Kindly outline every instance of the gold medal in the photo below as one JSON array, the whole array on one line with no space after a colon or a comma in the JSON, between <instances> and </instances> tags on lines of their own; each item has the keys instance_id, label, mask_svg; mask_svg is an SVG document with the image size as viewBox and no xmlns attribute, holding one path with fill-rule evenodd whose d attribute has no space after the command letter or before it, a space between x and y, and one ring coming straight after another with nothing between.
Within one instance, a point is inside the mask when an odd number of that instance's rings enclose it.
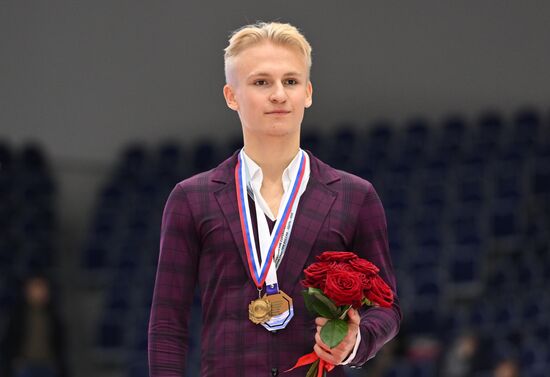
<instances>
[{"instance_id":1,"label":"gold medal","mask_svg":"<svg viewBox=\"0 0 550 377\"><path fill-rule=\"evenodd\" d=\"M249 305L249 318L252 322L256 324L260 324L264 323L268 321L272 318L272 305L270 301L265 298L266 297L260 298L252 301Z\"/></svg>"},{"instance_id":2,"label":"gold medal","mask_svg":"<svg viewBox=\"0 0 550 377\"><path fill-rule=\"evenodd\" d=\"M271 316L274 317L278 316L286 312L288 312L291 307L293 302L291 297L289 296L281 290L277 294L269 295L264 295L263 299L269 301L271 305Z\"/></svg>"}]
</instances>

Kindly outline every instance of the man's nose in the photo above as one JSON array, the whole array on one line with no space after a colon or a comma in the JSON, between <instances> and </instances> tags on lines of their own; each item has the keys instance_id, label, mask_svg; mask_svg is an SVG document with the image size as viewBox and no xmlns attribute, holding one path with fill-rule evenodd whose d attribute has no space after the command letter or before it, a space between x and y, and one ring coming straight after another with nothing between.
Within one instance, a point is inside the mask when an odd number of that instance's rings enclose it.
<instances>
[{"instance_id":1,"label":"man's nose","mask_svg":"<svg viewBox=\"0 0 550 377\"><path fill-rule=\"evenodd\" d=\"M282 102L286 101L287 97L286 91L284 86L282 83L278 83L273 86L273 90L270 96L270 100L273 102Z\"/></svg>"}]
</instances>

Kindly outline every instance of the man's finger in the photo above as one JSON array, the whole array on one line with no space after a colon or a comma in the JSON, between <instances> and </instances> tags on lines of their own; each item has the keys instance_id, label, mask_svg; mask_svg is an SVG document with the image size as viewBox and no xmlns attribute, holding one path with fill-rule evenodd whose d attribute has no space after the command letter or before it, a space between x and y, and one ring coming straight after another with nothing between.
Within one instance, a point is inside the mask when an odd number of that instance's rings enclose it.
<instances>
[{"instance_id":1,"label":"man's finger","mask_svg":"<svg viewBox=\"0 0 550 377\"><path fill-rule=\"evenodd\" d=\"M361 320L361 318L357 310L353 308L351 308L348 312L349 322L354 324L359 325Z\"/></svg>"},{"instance_id":2,"label":"man's finger","mask_svg":"<svg viewBox=\"0 0 550 377\"><path fill-rule=\"evenodd\" d=\"M316 344L317 344L323 349L329 353L331 352L330 349L330 347L323 342L320 336L320 334L319 332L315 334L315 338Z\"/></svg>"},{"instance_id":3,"label":"man's finger","mask_svg":"<svg viewBox=\"0 0 550 377\"><path fill-rule=\"evenodd\" d=\"M339 364L339 362L330 354L324 350L317 344L315 344L313 348L314 348L314 352L322 359L325 361L335 365Z\"/></svg>"},{"instance_id":4,"label":"man's finger","mask_svg":"<svg viewBox=\"0 0 550 377\"><path fill-rule=\"evenodd\" d=\"M316 325L320 326L324 326L328 320L328 319L321 317L317 317L315 320Z\"/></svg>"}]
</instances>

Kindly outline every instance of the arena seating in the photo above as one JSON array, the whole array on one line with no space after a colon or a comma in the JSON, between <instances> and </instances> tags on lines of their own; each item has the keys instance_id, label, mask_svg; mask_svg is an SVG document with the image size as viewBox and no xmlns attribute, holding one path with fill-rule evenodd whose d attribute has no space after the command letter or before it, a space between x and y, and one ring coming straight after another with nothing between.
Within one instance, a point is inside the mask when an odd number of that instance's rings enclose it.
<instances>
[{"instance_id":1,"label":"arena seating","mask_svg":"<svg viewBox=\"0 0 550 377\"><path fill-rule=\"evenodd\" d=\"M56 201L56 189L47 157L39 144L28 143L16 148L6 141L0 141L0 329L3 329L4 322L16 298L20 282L27 274L44 272L52 266L57 232Z\"/></svg>"},{"instance_id":2,"label":"arena seating","mask_svg":"<svg viewBox=\"0 0 550 377\"><path fill-rule=\"evenodd\" d=\"M404 314L403 339L437 339L443 351L446 342L465 331L474 331L491 344L490 361L512 356L521 362L524 376L537 376L550 367L550 339L549 335L550 299L541 293L550 282L550 125L546 115L531 109L522 109L510 118L495 112L487 112L472 120L455 114L438 123L415 117L401 127L383 120L366 126L343 124L327 134L312 131L307 126L302 139L303 146L331 165L355 173L373 183L385 207L393 262L398 276L400 298ZM116 355L128 366L128 376L146 376L146 331L156 267L162 210L168 194L177 182L195 173L213 167L238 147L241 141L237 138L223 146L206 140L189 147L168 142L155 149L140 145L131 145L122 153L115 169L99 194L81 261L83 272L106 285L103 313L98 324L97 349ZM386 376L432 376L436 367L435 359L416 361L406 351ZM198 297L193 307L189 361L190 376L198 374L200 333L199 302Z\"/></svg>"}]
</instances>

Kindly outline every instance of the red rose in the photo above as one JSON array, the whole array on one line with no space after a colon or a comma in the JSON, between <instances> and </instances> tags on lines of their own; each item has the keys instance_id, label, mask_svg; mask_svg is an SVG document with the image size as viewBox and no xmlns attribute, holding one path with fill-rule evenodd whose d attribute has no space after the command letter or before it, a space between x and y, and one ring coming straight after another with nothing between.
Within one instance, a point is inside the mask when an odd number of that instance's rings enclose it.
<instances>
[{"instance_id":1,"label":"red rose","mask_svg":"<svg viewBox=\"0 0 550 377\"><path fill-rule=\"evenodd\" d=\"M335 263L334 270L335 271L354 272L358 272L347 262L343 262L337 263L333 262Z\"/></svg>"},{"instance_id":2,"label":"red rose","mask_svg":"<svg viewBox=\"0 0 550 377\"><path fill-rule=\"evenodd\" d=\"M310 287L317 288L323 290L325 286L326 277L327 273L331 270L336 266L336 262L317 262L310 265L304 272L305 278L302 283L306 288Z\"/></svg>"},{"instance_id":3,"label":"red rose","mask_svg":"<svg viewBox=\"0 0 550 377\"><path fill-rule=\"evenodd\" d=\"M365 289L364 292L366 298L373 303L381 307L391 307L394 298L392 290L380 276L376 275L370 279L370 289Z\"/></svg>"},{"instance_id":4,"label":"red rose","mask_svg":"<svg viewBox=\"0 0 550 377\"><path fill-rule=\"evenodd\" d=\"M367 275L363 273L359 273L360 279L361 277L362 286L364 291L371 289L372 285L372 277Z\"/></svg>"},{"instance_id":5,"label":"red rose","mask_svg":"<svg viewBox=\"0 0 550 377\"><path fill-rule=\"evenodd\" d=\"M337 306L346 305L351 305L356 308L360 308L363 297L363 291L362 280L360 274L356 272L334 271L327 274L324 292L326 296L330 298Z\"/></svg>"},{"instance_id":6,"label":"red rose","mask_svg":"<svg viewBox=\"0 0 550 377\"><path fill-rule=\"evenodd\" d=\"M358 258L356 254L352 252L327 251L316 257L320 261L325 261L344 262Z\"/></svg>"},{"instance_id":7,"label":"red rose","mask_svg":"<svg viewBox=\"0 0 550 377\"><path fill-rule=\"evenodd\" d=\"M349 265L358 272L364 273L365 275L370 276L378 274L379 270L379 268L377 267L372 263L366 260L361 258L356 258L358 259L353 259L349 261Z\"/></svg>"}]
</instances>

